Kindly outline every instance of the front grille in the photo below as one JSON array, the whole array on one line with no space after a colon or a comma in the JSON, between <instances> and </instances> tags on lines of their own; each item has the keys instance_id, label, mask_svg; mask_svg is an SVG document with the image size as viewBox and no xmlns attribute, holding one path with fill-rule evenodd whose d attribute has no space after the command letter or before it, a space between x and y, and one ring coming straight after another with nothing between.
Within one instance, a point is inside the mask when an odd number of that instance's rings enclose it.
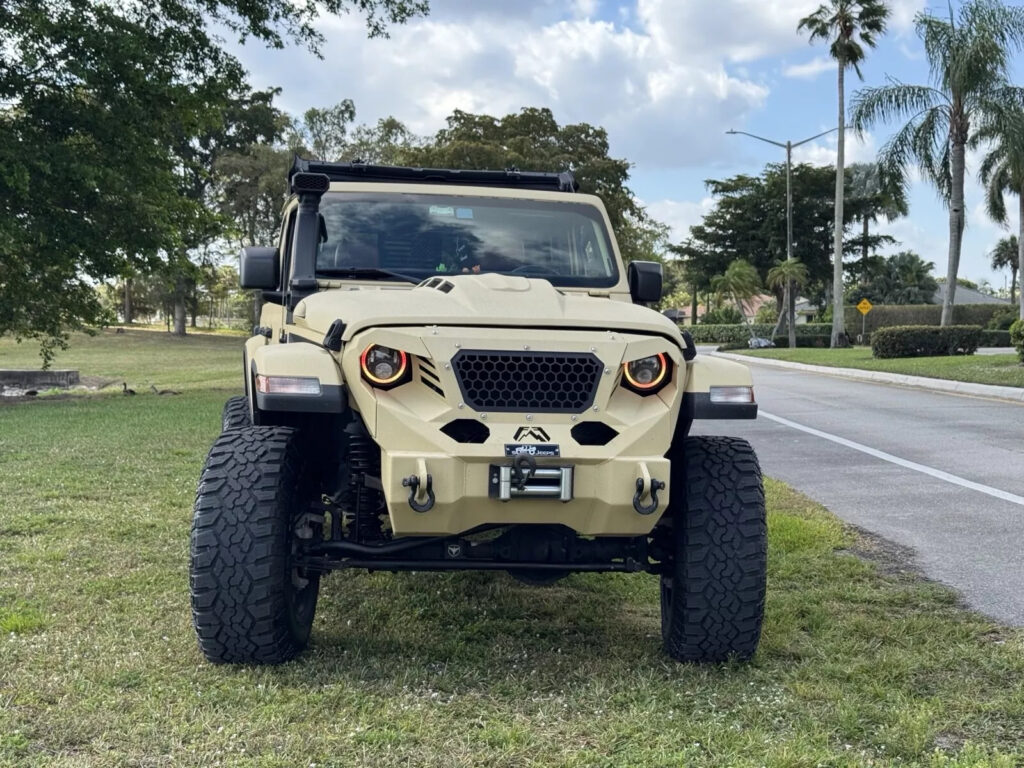
<instances>
[{"instance_id":1,"label":"front grille","mask_svg":"<svg viewBox=\"0 0 1024 768\"><path fill-rule=\"evenodd\" d=\"M465 403L476 410L491 411L580 412L593 403L603 365L592 353L515 352L462 350L453 358L452 363Z\"/></svg>"}]
</instances>

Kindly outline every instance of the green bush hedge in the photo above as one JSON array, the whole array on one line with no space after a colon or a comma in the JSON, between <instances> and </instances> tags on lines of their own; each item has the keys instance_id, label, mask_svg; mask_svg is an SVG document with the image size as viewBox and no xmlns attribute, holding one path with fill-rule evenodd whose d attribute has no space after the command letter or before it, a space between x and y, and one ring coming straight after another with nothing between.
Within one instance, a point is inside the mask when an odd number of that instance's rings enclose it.
<instances>
[{"instance_id":1,"label":"green bush hedge","mask_svg":"<svg viewBox=\"0 0 1024 768\"><path fill-rule=\"evenodd\" d=\"M831 344L831 331L825 334L811 335L797 335L796 340L796 346L799 348L829 348ZM783 348L788 348L789 344L788 336L776 336L773 340L776 347Z\"/></svg>"},{"instance_id":2,"label":"green bush hedge","mask_svg":"<svg viewBox=\"0 0 1024 768\"><path fill-rule=\"evenodd\" d=\"M744 324L731 324L727 325L709 324L700 324L693 326L683 326L683 329L691 333L695 343L706 344L740 344L745 347L753 329L754 336L768 338L774 329L774 324L755 324L751 326ZM796 334L798 339L806 337L816 337L824 335L831 337L831 326L827 324L803 324L796 326Z\"/></svg>"},{"instance_id":3,"label":"green bush hedge","mask_svg":"<svg viewBox=\"0 0 1024 768\"><path fill-rule=\"evenodd\" d=\"M1020 360L1024 364L1024 320L1018 319L1010 326L1009 333L1011 342L1016 348Z\"/></svg>"},{"instance_id":4,"label":"green bush hedge","mask_svg":"<svg viewBox=\"0 0 1024 768\"><path fill-rule=\"evenodd\" d=\"M963 325L941 327L929 326L902 326L879 329L872 334L871 343L873 356L877 358L896 358L926 356L973 355L981 341L982 327Z\"/></svg>"},{"instance_id":5,"label":"green bush hedge","mask_svg":"<svg viewBox=\"0 0 1024 768\"><path fill-rule=\"evenodd\" d=\"M923 325L938 326L941 318L942 305L875 305L863 321L866 333L870 334L877 329L885 327ZM953 325L976 325L986 328L994 315L1003 311L1009 305L997 303L955 305L953 309ZM855 306L847 306L845 310L845 328L851 339L855 339L862 329L862 316Z\"/></svg>"},{"instance_id":6,"label":"green bush hedge","mask_svg":"<svg viewBox=\"0 0 1024 768\"><path fill-rule=\"evenodd\" d=\"M979 346L984 347L1007 347L1012 346L1009 330L996 330L984 329L982 332L981 342Z\"/></svg>"}]
</instances>

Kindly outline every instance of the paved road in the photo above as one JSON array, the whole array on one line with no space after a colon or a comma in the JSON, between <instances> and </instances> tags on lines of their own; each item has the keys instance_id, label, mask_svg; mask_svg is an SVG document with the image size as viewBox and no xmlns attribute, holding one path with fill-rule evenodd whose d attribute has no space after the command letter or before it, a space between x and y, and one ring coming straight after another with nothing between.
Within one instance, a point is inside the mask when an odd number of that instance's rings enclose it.
<instances>
[{"instance_id":1,"label":"paved road","mask_svg":"<svg viewBox=\"0 0 1024 768\"><path fill-rule=\"evenodd\" d=\"M915 550L918 565L928 576L958 589L971 606L1002 622L1024 627L1024 405L936 393L753 365L752 370L761 414L756 421L696 422L693 433L730 434L748 438L758 452L765 473L790 484L821 503L843 519Z\"/></svg>"}]
</instances>

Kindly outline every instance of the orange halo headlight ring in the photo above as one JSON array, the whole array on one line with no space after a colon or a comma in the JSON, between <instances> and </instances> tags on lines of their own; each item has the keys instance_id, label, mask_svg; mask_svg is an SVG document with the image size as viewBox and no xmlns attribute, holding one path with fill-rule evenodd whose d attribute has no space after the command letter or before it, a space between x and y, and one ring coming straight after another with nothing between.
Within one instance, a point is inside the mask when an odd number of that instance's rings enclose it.
<instances>
[{"instance_id":1,"label":"orange halo headlight ring","mask_svg":"<svg viewBox=\"0 0 1024 768\"><path fill-rule=\"evenodd\" d=\"M390 389L403 383L407 380L409 371L407 352L371 343L362 353L360 359L360 367L363 378L373 387L381 389Z\"/></svg>"},{"instance_id":2,"label":"orange halo headlight ring","mask_svg":"<svg viewBox=\"0 0 1024 768\"><path fill-rule=\"evenodd\" d=\"M622 386L629 390L641 395L647 395L654 394L665 386L670 380L669 370L670 364L664 352L659 354L638 359L623 364Z\"/></svg>"}]
</instances>

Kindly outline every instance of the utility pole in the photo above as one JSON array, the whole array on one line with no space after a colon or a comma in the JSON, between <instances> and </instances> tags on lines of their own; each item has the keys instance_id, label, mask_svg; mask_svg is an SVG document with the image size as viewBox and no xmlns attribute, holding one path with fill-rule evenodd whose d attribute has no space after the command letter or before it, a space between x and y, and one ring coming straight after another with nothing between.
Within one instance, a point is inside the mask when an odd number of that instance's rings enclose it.
<instances>
[{"instance_id":1,"label":"utility pole","mask_svg":"<svg viewBox=\"0 0 1024 768\"><path fill-rule=\"evenodd\" d=\"M734 135L744 135L786 149L786 223L787 227L786 246L786 256L788 262L792 260L793 225L792 218L792 184L791 179L792 149L838 130L838 126L805 139L795 142L788 140L784 143L743 131L729 130L725 134ZM790 348L796 348L795 315L795 297L791 280L787 280L784 292L784 303L787 320L789 343Z\"/></svg>"}]
</instances>

